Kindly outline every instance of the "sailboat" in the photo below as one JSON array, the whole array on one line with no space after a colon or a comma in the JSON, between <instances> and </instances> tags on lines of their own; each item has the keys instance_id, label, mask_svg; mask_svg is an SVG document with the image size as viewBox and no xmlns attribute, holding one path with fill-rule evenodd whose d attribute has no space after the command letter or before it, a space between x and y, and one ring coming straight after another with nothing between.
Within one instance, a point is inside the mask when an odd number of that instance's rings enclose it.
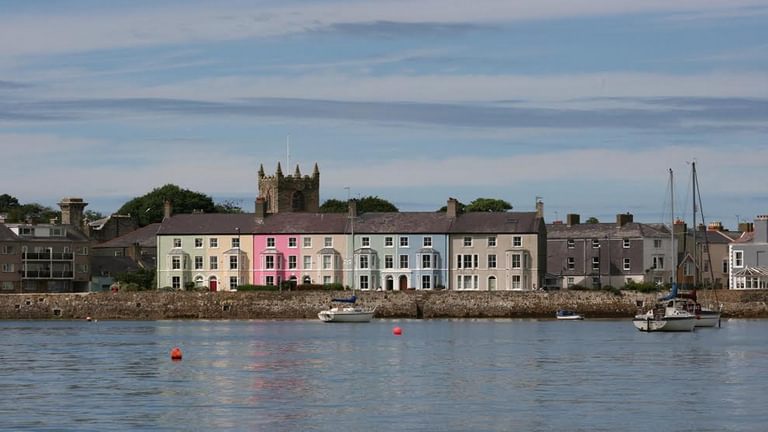
<instances>
[{"instance_id":1,"label":"sailboat","mask_svg":"<svg viewBox=\"0 0 768 432\"><path fill-rule=\"evenodd\" d=\"M337 298L331 300L336 304L328 309L318 312L318 318L324 322L370 322L375 313L376 307L370 308L366 308L356 305L357 297L353 295L348 298Z\"/></svg>"},{"instance_id":2,"label":"sailboat","mask_svg":"<svg viewBox=\"0 0 768 432\"><path fill-rule=\"evenodd\" d=\"M678 290L676 278L677 268L676 251L674 233L674 195L673 172L670 168L669 172L672 221L670 228L671 239L671 253L673 264L672 288L670 294L658 300L652 308L646 312L637 314L633 320L633 324L638 330L648 332L658 332L656 331L668 332L693 331L696 323L696 316L685 309L682 305L685 300L678 298Z\"/></svg>"}]
</instances>

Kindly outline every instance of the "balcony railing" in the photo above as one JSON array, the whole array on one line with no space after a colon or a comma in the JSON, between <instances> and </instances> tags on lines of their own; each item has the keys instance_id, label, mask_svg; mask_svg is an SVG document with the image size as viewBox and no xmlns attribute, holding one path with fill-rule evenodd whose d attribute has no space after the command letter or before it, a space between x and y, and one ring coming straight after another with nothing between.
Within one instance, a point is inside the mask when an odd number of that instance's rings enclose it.
<instances>
[{"instance_id":1,"label":"balcony railing","mask_svg":"<svg viewBox=\"0 0 768 432\"><path fill-rule=\"evenodd\" d=\"M22 259L30 261L38 260L42 261L59 260L63 260L70 261L74 259L74 254L70 252L64 253L38 252L26 252L22 254Z\"/></svg>"},{"instance_id":2,"label":"balcony railing","mask_svg":"<svg viewBox=\"0 0 768 432\"><path fill-rule=\"evenodd\" d=\"M52 271L50 270L27 270L26 272L22 271L21 273L23 279L74 279L74 272L70 270L59 271L57 270Z\"/></svg>"}]
</instances>

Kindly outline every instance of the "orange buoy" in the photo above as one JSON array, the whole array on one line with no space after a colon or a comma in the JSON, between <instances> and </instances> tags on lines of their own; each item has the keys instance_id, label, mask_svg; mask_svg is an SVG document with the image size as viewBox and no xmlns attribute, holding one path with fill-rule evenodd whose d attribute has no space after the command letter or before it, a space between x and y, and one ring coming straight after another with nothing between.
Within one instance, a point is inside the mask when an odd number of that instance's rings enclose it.
<instances>
[{"instance_id":1,"label":"orange buoy","mask_svg":"<svg viewBox=\"0 0 768 432\"><path fill-rule=\"evenodd\" d=\"M171 350L171 359L175 361L183 360L182 359L182 353L180 349L181 348L175 347Z\"/></svg>"},{"instance_id":2,"label":"orange buoy","mask_svg":"<svg viewBox=\"0 0 768 432\"><path fill-rule=\"evenodd\" d=\"M394 327L393 332L394 335L397 336L401 336L402 334L402 329L399 327Z\"/></svg>"}]
</instances>

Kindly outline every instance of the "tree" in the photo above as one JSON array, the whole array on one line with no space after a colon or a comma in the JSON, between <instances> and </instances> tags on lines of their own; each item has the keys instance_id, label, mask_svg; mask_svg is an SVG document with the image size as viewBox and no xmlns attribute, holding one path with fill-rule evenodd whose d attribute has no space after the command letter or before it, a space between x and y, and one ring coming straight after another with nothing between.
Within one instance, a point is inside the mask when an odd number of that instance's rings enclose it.
<instances>
[{"instance_id":1,"label":"tree","mask_svg":"<svg viewBox=\"0 0 768 432\"><path fill-rule=\"evenodd\" d=\"M395 205L388 201L377 196L367 196L357 200L357 209L359 213L376 212L399 212L399 209ZM348 203L337 199L328 199L320 206L320 212L327 213L342 213L348 211Z\"/></svg>"},{"instance_id":2,"label":"tree","mask_svg":"<svg viewBox=\"0 0 768 432\"><path fill-rule=\"evenodd\" d=\"M173 207L173 212L178 214L191 213L195 211L201 211L207 213L213 213L216 209L212 198L202 193L180 188L181 187L171 184L167 184L144 195L133 199L124 204L118 211L119 214L129 214L136 218L140 226L144 226L154 223L162 221L164 214L164 204L165 200L169 200Z\"/></svg>"},{"instance_id":3,"label":"tree","mask_svg":"<svg viewBox=\"0 0 768 432\"><path fill-rule=\"evenodd\" d=\"M118 273L114 279L118 282L125 285L134 284L141 289L146 290L152 289L155 285L155 279L156 271L153 269L147 269L141 268L133 272Z\"/></svg>"},{"instance_id":4,"label":"tree","mask_svg":"<svg viewBox=\"0 0 768 432\"><path fill-rule=\"evenodd\" d=\"M457 213L461 213L465 212L466 206L465 204L464 204L459 201L457 201ZM446 205L437 210L437 212L447 212L447 205Z\"/></svg>"},{"instance_id":5,"label":"tree","mask_svg":"<svg viewBox=\"0 0 768 432\"><path fill-rule=\"evenodd\" d=\"M242 209L235 201L231 200L226 200L216 204L215 207L215 213L243 213Z\"/></svg>"},{"instance_id":6,"label":"tree","mask_svg":"<svg viewBox=\"0 0 768 432\"><path fill-rule=\"evenodd\" d=\"M60 220L61 212L37 203L31 203L10 208L8 212L8 222L12 222L23 223L27 222L38 223L49 223L51 220L56 219Z\"/></svg>"},{"instance_id":7,"label":"tree","mask_svg":"<svg viewBox=\"0 0 768 432\"><path fill-rule=\"evenodd\" d=\"M90 210L86 210L84 213L84 217L90 221L94 221L102 219L106 217L103 213L96 211Z\"/></svg>"},{"instance_id":8,"label":"tree","mask_svg":"<svg viewBox=\"0 0 768 432\"><path fill-rule=\"evenodd\" d=\"M8 194L2 194L0 197L0 212L7 212L11 209L21 206L17 198L12 196Z\"/></svg>"},{"instance_id":9,"label":"tree","mask_svg":"<svg viewBox=\"0 0 768 432\"><path fill-rule=\"evenodd\" d=\"M512 209L512 205L506 201L498 199L486 198L477 198L465 207L465 212L505 212Z\"/></svg>"},{"instance_id":10,"label":"tree","mask_svg":"<svg viewBox=\"0 0 768 432\"><path fill-rule=\"evenodd\" d=\"M595 224L599 223L599 221L595 216L588 218L585 223L588 224Z\"/></svg>"}]
</instances>

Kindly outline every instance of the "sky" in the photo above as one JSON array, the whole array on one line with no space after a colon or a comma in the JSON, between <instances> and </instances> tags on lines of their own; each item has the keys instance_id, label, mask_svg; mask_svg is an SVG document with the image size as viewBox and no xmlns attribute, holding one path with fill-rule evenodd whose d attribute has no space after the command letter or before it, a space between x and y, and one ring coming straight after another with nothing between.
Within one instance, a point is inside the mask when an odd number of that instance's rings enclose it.
<instances>
[{"instance_id":1,"label":"sky","mask_svg":"<svg viewBox=\"0 0 768 432\"><path fill-rule=\"evenodd\" d=\"M110 214L125 202L168 183L210 195L216 202L231 201L252 212L260 164L270 175L280 161L284 173L293 173L297 163L306 175L317 162L321 173L321 200L376 195L393 203L402 211L434 211L451 196L467 204L479 196L507 200L515 211L533 211L538 196L544 203L546 221L561 220L570 212L608 222L629 211L639 222L667 222L670 217L669 169L675 173L675 217L692 218L691 163L695 161L705 221L720 221L728 228L768 212L768 0L365 0L195 1L120 0L0 1L0 192L52 207L63 197L81 197L90 203L87 209Z\"/></svg>"}]
</instances>

